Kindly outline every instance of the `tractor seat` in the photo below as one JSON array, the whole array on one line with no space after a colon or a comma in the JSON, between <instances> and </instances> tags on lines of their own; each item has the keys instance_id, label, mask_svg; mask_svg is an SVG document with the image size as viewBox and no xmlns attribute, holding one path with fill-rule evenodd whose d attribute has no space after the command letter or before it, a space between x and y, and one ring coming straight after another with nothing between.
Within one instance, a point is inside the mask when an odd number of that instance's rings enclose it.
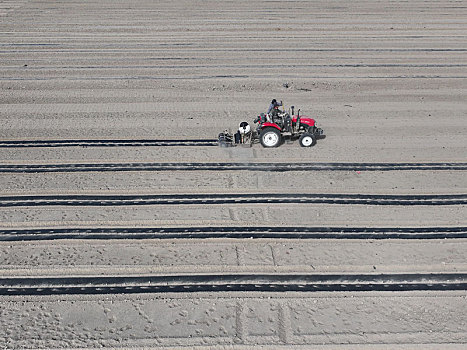
<instances>
[{"instance_id":1,"label":"tractor seat","mask_svg":"<svg viewBox=\"0 0 467 350\"><path fill-rule=\"evenodd\" d=\"M272 120L273 120L273 122L282 127L283 123L283 119L282 116L277 115L275 116L274 116Z\"/></svg>"}]
</instances>

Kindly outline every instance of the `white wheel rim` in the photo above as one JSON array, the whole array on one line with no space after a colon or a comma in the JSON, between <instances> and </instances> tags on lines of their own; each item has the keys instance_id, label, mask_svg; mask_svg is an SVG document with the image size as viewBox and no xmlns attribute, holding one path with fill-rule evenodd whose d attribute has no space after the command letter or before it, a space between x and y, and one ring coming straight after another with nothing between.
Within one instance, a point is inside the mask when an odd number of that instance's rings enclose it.
<instances>
[{"instance_id":1,"label":"white wheel rim","mask_svg":"<svg viewBox=\"0 0 467 350\"><path fill-rule=\"evenodd\" d=\"M272 132L268 132L263 135L263 142L266 146L271 147L275 146L278 143L279 139L278 135L276 133Z\"/></svg>"},{"instance_id":2,"label":"white wheel rim","mask_svg":"<svg viewBox=\"0 0 467 350\"><path fill-rule=\"evenodd\" d=\"M313 142L313 141L312 137L308 136L305 136L304 138L303 136L302 143L305 147L310 147Z\"/></svg>"}]
</instances>

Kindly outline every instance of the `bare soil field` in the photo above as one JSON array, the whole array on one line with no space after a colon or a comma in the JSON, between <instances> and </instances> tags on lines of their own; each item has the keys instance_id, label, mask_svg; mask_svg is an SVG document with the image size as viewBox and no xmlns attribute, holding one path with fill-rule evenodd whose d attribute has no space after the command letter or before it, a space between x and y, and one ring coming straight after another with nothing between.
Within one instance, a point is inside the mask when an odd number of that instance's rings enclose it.
<instances>
[{"instance_id":1,"label":"bare soil field","mask_svg":"<svg viewBox=\"0 0 467 350\"><path fill-rule=\"evenodd\" d=\"M193 349L464 349L467 343L467 4L463 1L340 1L262 0L84 1L0 0L0 349L188 348ZM287 143L277 148L197 146L108 145L117 140L215 140L220 131L231 130L265 112L272 97L301 109L301 114L315 118L327 136L310 149ZM51 145L65 140L98 142L85 145ZM46 142L26 147L22 142Z\"/></svg>"}]
</instances>

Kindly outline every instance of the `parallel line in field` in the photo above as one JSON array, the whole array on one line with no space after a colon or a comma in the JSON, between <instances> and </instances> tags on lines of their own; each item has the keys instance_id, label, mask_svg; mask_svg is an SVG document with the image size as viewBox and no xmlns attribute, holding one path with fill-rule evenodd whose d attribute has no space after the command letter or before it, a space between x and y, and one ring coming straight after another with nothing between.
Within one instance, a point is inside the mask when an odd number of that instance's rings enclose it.
<instances>
[{"instance_id":1,"label":"parallel line in field","mask_svg":"<svg viewBox=\"0 0 467 350\"><path fill-rule=\"evenodd\" d=\"M467 194L404 195L347 194L336 194L270 193L252 193L240 194L223 193L219 194L185 194L135 195L46 195L24 196L0 196L0 208L13 207L62 206L124 206L131 205L135 206L148 205L210 205L233 204L328 204L355 205L381 205L404 206L429 206L452 205L467 205Z\"/></svg>"},{"instance_id":2,"label":"parallel line in field","mask_svg":"<svg viewBox=\"0 0 467 350\"><path fill-rule=\"evenodd\" d=\"M255 239L264 238L293 239L406 239L467 239L467 227L308 227L304 226L286 227L224 227L182 227L124 228L74 228L16 229L0 229L0 241L29 241L68 239L196 239L221 238L251 238Z\"/></svg>"},{"instance_id":3,"label":"parallel line in field","mask_svg":"<svg viewBox=\"0 0 467 350\"><path fill-rule=\"evenodd\" d=\"M170 140L156 140L144 139L126 140L115 140L22 140L0 141L0 148L13 148L36 147L104 147L153 146L161 147L164 146L217 146L217 139L192 139Z\"/></svg>"},{"instance_id":4,"label":"parallel line in field","mask_svg":"<svg viewBox=\"0 0 467 350\"><path fill-rule=\"evenodd\" d=\"M384 291L445 290L467 290L467 274L461 273L441 273L439 274L368 274L339 275L331 274L234 274L202 275L196 274L164 276L110 276L88 277L40 277L0 278L0 295L55 295L78 294L119 294L181 292L226 292L239 291L262 292L309 292L328 291L333 292L354 291Z\"/></svg>"},{"instance_id":5,"label":"parallel line in field","mask_svg":"<svg viewBox=\"0 0 467 350\"><path fill-rule=\"evenodd\" d=\"M241 74L224 74L222 75L209 75L189 76L185 75L181 76L176 75L168 76L98 76L94 77L78 76L65 76L43 77L0 77L0 81L100 81L123 80L129 81L132 80L137 80L141 81L146 80L187 80L185 81L196 80L223 79L235 79L239 78L246 79L262 79L274 77L279 78L283 78L287 76L283 75L261 74L239 75ZM433 79L467 79L467 75L442 75L438 74L434 75L416 75L412 74L400 75L354 75L350 76L327 75L306 75L300 74L299 77L303 79L337 79L341 80L350 79ZM290 78L290 74L286 77Z\"/></svg>"},{"instance_id":6,"label":"parallel line in field","mask_svg":"<svg viewBox=\"0 0 467 350\"><path fill-rule=\"evenodd\" d=\"M71 164L0 164L0 173L33 173L56 172L104 172L127 171L237 171L241 170L258 171L284 172L289 171L398 171L403 170L407 171L462 170L467 170L467 163L463 162L453 163L325 163L321 162L311 163L257 163L253 162L247 163L227 162L205 163L198 162L162 163L147 162L149 163L93 163L83 164L79 163Z\"/></svg>"},{"instance_id":7,"label":"parallel line in field","mask_svg":"<svg viewBox=\"0 0 467 350\"><path fill-rule=\"evenodd\" d=\"M456 68L467 67L467 64L383 64L303 64L299 63L267 64L253 64L248 65L244 64L214 64L208 65L204 64L192 65L141 65L123 66L119 65L109 66L77 66L79 65L71 66L51 66L36 66L27 68L28 71L52 69L77 70L92 70L96 69L107 70L138 69L188 69L211 68L221 69L220 68L230 69L234 68L253 69L293 68L397 68L401 67L406 68ZM1 70L18 70L22 68L17 66L2 66Z\"/></svg>"},{"instance_id":8,"label":"parallel line in field","mask_svg":"<svg viewBox=\"0 0 467 350\"><path fill-rule=\"evenodd\" d=\"M191 44L159 44L158 47L143 47L139 48L135 47L121 48L100 48L78 49L67 48L36 50L27 49L23 50L0 50L0 53L22 53L26 52L31 53L35 52L48 53L62 53L67 52L72 54L81 53L107 53L112 52L119 53L138 52L138 51L146 53L159 51L166 52L169 45L172 51L205 52L272 52L276 53L285 52L289 53L290 48L282 49L280 47L272 48L210 48L203 48L195 47ZM330 49L308 48L294 48L294 52L390 52L388 53L397 52L467 52L466 48L366 48ZM60 46L60 44L37 44L30 43L18 45L8 45L11 46L29 46L52 47Z\"/></svg>"}]
</instances>

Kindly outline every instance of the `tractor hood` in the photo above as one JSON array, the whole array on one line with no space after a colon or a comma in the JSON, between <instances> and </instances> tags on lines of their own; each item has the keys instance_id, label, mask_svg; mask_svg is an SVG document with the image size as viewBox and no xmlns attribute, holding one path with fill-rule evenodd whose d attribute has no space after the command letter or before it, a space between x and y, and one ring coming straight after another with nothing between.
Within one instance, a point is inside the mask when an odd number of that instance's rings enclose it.
<instances>
[{"instance_id":1,"label":"tractor hood","mask_svg":"<svg viewBox=\"0 0 467 350\"><path fill-rule=\"evenodd\" d=\"M305 124L310 126L314 126L315 124L315 120L313 118L307 117L300 117L300 122L301 124ZM293 122L295 122L297 121L297 117L295 114L293 117Z\"/></svg>"}]
</instances>

